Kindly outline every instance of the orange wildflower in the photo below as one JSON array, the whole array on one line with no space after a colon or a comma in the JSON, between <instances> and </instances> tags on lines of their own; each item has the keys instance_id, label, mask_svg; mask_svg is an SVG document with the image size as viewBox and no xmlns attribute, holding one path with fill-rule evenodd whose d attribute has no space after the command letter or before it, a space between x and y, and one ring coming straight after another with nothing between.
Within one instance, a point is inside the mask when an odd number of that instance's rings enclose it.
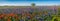
<instances>
[{"instance_id":1,"label":"orange wildflower","mask_svg":"<svg viewBox=\"0 0 60 21\"><path fill-rule=\"evenodd\" d=\"M12 17L16 15L14 13L10 13L9 16L13 16Z\"/></svg>"},{"instance_id":2,"label":"orange wildflower","mask_svg":"<svg viewBox=\"0 0 60 21\"><path fill-rule=\"evenodd\" d=\"M9 17L8 20L9 21L11 21Z\"/></svg>"},{"instance_id":3,"label":"orange wildflower","mask_svg":"<svg viewBox=\"0 0 60 21\"><path fill-rule=\"evenodd\" d=\"M3 16L0 16L0 20L2 17Z\"/></svg>"}]
</instances>

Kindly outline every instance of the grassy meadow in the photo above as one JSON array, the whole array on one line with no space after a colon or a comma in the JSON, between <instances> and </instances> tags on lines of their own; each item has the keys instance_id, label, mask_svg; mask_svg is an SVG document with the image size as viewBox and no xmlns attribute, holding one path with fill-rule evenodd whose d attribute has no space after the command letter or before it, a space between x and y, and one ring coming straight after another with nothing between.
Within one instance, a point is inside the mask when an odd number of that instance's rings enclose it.
<instances>
[{"instance_id":1,"label":"grassy meadow","mask_svg":"<svg viewBox=\"0 0 60 21\"><path fill-rule=\"evenodd\" d=\"M0 21L60 21L60 7L56 6L58 7L52 6L38 6L34 7L28 6L0 6Z\"/></svg>"}]
</instances>

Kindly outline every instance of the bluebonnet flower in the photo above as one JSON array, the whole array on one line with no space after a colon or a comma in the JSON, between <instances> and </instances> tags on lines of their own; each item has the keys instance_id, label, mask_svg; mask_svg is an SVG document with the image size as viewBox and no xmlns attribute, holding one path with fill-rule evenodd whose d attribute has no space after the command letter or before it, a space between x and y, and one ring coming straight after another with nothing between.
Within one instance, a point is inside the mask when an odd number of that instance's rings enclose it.
<instances>
[{"instance_id":1,"label":"bluebonnet flower","mask_svg":"<svg viewBox=\"0 0 60 21\"><path fill-rule=\"evenodd\" d=\"M45 20L43 18L38 16L37 14L35 17L35 18L40 21L41 21Z\"/></svg>"},{"instance_id":2,"label":"bluebonnet flower","mask_svg":"<svg viewBox=\"0 0 60 21\"><path fill-rule=\"evenodd\" d=\"M41 18L39 18L39 21L45 21Z\"/></svg>"},{"instance_id":3,"label":"bluebonnet flower","mask_svg":"<svg viewBox=\"0 0 60 21\"><path fill-rule=\"evenodd\" d=\"M20 21L24 21L22 18Z\"/></svg>"},{"instance_id":4,"label":"bluebonnet flower","mask_svg":"<svg viewBox=\"0 0 60 21\"><path fill-rule=\"evenodd\" d=\"M30 18L30 16L28 16L25 18L29 20Z\"/></svg>"},{"instance_id":5,"label":"bluebonnet flower","mask_svg":"<svg viewBox=\"0 0 60 21\"><path fill-rule=\"evenodd\" d=\"M48 12L49 17L51 14L51 12Z\"/></svg>"}]
</instances>

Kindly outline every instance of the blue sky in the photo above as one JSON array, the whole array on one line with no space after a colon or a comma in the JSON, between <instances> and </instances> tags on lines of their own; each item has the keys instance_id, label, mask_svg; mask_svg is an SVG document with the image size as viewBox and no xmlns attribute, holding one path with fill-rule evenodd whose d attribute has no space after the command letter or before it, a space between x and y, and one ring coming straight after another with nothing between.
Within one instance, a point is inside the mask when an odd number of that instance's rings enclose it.
<instances>
[{"instance_id":1,"label":"blue sky","mask_svg":"<svg viewBox=\"0 0 60 21\"><path fill-rule=\"evenodd\" d=\"M45 5L60 5L60 0L0 0L0 6L7 5L11 5L22 6L30 6L32 4L30 3L34 3L38 6Z\"/></svg>"}]
</instances>

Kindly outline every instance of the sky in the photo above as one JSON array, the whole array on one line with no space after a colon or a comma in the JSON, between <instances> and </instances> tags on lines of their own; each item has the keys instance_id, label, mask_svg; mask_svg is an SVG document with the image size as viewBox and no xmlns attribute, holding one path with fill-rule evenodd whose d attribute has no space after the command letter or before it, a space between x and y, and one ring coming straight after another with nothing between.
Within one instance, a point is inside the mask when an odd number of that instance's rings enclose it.
<instances>
[{"instance_id":1,"label":"sky","mask_svg":"<svg viewBox=\"0 0 60 21\"><path fill-rule=\"evenodd\" d=\"M35 3L37 7L38 6L47 6L56 5L60 5L60 0L0 0L0 6L6 6L4 5L13 6L31 6L31 3Z\"/></svg>"}]
</instances>

